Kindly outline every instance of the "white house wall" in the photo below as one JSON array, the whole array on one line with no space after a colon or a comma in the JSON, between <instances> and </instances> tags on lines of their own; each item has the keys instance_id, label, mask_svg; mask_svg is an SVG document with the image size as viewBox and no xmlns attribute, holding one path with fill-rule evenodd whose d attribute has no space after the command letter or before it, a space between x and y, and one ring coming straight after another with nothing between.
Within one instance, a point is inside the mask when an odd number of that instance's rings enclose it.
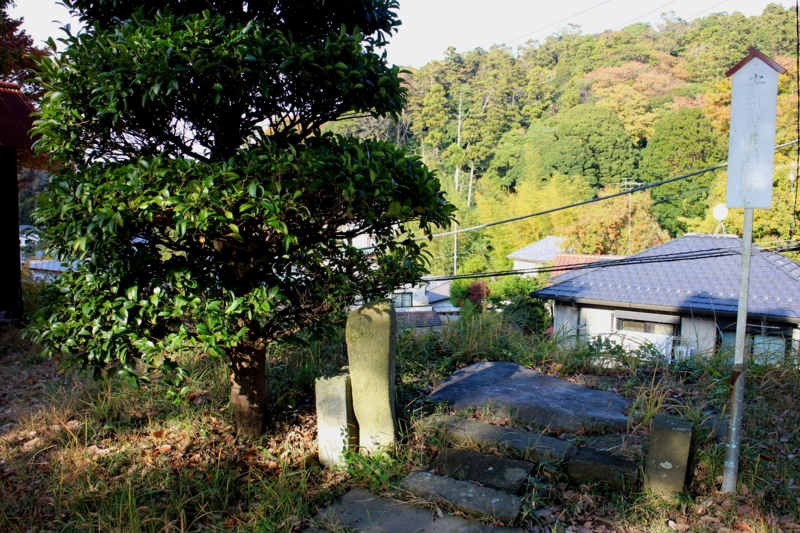
<instances>
[{"instance_id":1,"label":"white house wall","mask_svg":"<svg viewBox=\"0 0 800 533\"><path fill-rule=\"evenodd\" d=\"M554 302L554 330L558 336L573 336L577 334L577 329L579 322L579 308L574 306L558 302Z\"/></svg>"},{"instance_id":2,"label":"white house wall","mask_svg":"<svg viewBox=\"0 0 800 533\"><path fill-rule=\"evenodd\" d=\"M792 349L795 354L800 354L800 327L795 327L792 331Z\"/></svg>"},{"instance_id":3,"label":"white house wall","mask_svg":"<svg viewBox=\"0 0 800 533\"><path fill-rule=\"evenodd\" d=\"M586 307L580 308L580 316L581 334L593 337L600 336L605 336L611 333L615 330L614 319L614 312L611 310Z\"/></svg>"},{"instance_id":4,"label":"white house wall","mask_svg":"<svg viewBox=\"0 0 800 533\"><path fill-rule=\"evenodd\" d=\"M702 353L708 355L712 354L716 346L717 332L716 321L712 318L695 316L693 317L682 317L681 324L681 338L685 344L695 349L697 353Z\"/></svg>"},{"instance_id":5,"label":"white house wall","mask_svg":"<svg viewBox=\"0 0 800 533\"><path fill-rule=\"evenodd\" d=\"M543 267L545 264L541 262L536 262L520 260L515 259L513 262L513 270L526 270ZM524 276L537 276L537 273L529 273L527 272L522 274Z\"/></svg>"}]
</instances>

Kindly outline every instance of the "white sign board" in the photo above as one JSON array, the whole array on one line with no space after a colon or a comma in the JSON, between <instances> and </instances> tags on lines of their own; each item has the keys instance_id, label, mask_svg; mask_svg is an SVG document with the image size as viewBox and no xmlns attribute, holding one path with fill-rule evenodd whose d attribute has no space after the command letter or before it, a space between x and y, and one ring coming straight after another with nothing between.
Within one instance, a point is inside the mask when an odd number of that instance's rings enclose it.
<instances>
[{"instance_id":1,"label":"white sign board","mask_svg":"<svg viewBox=\"0 0 800 533\"><path fill-rule=\"evenodd\" d=\"M732 75L732 95L727 180L727 190L726 205L730 208L754 208L771 209L773 178L777 104L778 72L758 57L753 57Z\"/></svg>"}]
</instances>

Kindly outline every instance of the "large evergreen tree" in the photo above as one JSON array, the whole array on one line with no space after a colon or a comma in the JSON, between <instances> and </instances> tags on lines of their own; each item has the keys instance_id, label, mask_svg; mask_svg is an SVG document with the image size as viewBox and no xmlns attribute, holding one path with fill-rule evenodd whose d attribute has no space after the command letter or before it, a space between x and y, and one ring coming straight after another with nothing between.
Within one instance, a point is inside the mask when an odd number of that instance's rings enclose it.
<instances>
[{"instance_id":1,"label":"large evergreen tree","mask_svg":"<svg viewBox=\"0 0 800 533\"><path fill-rule=\"evenodd\" d=\"M76 261L77 268L61 276L47 291L45 305L30 328L49 353L59 353L97 371L109 367L133 377L139 359L157 369L175 368L175 355L188 344L229 360L231 373L231 405L237 427L246 434L260 433L266 408L264 370L267 347L324 318L342 304L382 297L401 284L415 282L423 272L421 247L406 235L431 233L433 226L446 226L453 211L439 190L439 182L418 159L391 144L319 133L321 125L350 114L396 117L406 100L398 69L388 66L379 49L398 24L395 0L266 0L251 2L177 0L166 5L156 0L75 0L67 3L86 23L85 33L65 38L66 49L42 62L41 82L48 91L43 101L39 148L69 165L50 183L48 202L37 211L52 246L67 261ZM373 261L346 242L362 233L374 236Z\"/></svg>"},{"instance_id":2,"label":"large evergreen tree","mask_svg":"<svg viewBox=\"0 0 800 533\"><path fill-rule=\"evenodd\" d=\"M560 114L551 122L550 127L535 135L538 140L544 166L554 172L558 172L571 176L585 176L593 187L597 188L632 177L636 166L636 155L633 144L619 117L611 110L590 105L579 105Z\"/></svg>"},{"instance_id":3,"label":"large evergreen tree","mask_svg":"<svg viewBox=\"0 0 800 533\"><path fill-rule=\"evenodd\" d=\"M642 154L642 179L648 183L661 180L719 163L725 159L725 141L715 132L709 120L699 108L684 108L670 113L655 125L654 132ZM653 212L661 226L675 236L682 234L687 230L689 219L701 219L708 207L706 200L714 176L711 173L661 186L652 189Z\"/></svg>"}]
</instances>

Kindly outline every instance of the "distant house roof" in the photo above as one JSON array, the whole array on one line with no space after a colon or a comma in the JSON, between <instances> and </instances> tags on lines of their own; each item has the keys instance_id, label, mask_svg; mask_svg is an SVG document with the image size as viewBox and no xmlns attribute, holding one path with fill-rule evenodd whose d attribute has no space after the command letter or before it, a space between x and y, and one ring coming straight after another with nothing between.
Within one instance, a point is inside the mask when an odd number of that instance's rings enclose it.
<instances>
[{"instance_id":1,"label":"distant house roof","mask_svg":"<svg viewBox=\"0 0 800 533\"><path fill-rule=\"evenodd\" d=\"M413 328L436 327L442 326L442 322L437 312L430 310L432 311L414 311L398 312L396 315L398 328Z\"/></svg>"},{"instance_id":2,"label":"distant house roof","mask_svg":"<svg viewBox=\"0 0 800 533\"><path fill-rule=\"evenodd\" d=\"M535 297L569 302L632 308L729 316L735 315L738 306L739 273L741 258L741 238L734 236L721 237L708 235L690 234L632 256L617 264L616 260L602 266L570 271L558 277L558 282L531 294ZM800 324L800 264L776 252L769 251L753 245L748 312L752 317Z\"/></svg>"},{"instance_id":3,"label":"distant house roof","mask_svg":"<svg viewBox=\"0 0 800 533\"><path fill-rule=\"evenodd\" d=\"M33 259L28 262L28 268L31 270L58 273L63 272L69 269L69 266L64 266L60 260L38 259Z\"/></svg>"},{"instance_id":4,"label":"distant house roof","mask_svg":"<svg viewBox=\"0 0 800 533\"><path fill-rule=\"evenodd\" d=\"M441 301L450 299L450 281L448 280L432 281L425 290L428 297L428 303L431 304Z\"/></svg>"},{"instance_id":5,"label":"distant house roof","mask_svg":"<svg viewBox=\"0 0 800 533\"><path fill-rule=\"evenodd\" d=\"M32 127L34 118L30 115L37 111L16 83L0 82L0 146L24 149L30 149L33 141L28 132Z\"/></svg>"},{"instance_id":6,"label":"distant house roof","mask_svg":"<svg viewBox=\"0 0 800 533\"><path fill-rule=\"evenodd\" d=\"M553 266L554 270L550 273L550 279L570 271L577 265L589 264L599 261L606 260L619 259L624 256L609 255L560 253L555 256Z\"/></svg>"},{"instance_id":7,"label":"distant house roof","mask_svg":"<svg viewBox=\"0 0 800 533\"><path fill-rule=\"evenodd\" d=\"M534 243L507 255L507 259L541 262L549 262L554 260L556 255L561 252L561 245L564 241L564 237L552 236L548 236Z\"/></svg>"}]
</instances>

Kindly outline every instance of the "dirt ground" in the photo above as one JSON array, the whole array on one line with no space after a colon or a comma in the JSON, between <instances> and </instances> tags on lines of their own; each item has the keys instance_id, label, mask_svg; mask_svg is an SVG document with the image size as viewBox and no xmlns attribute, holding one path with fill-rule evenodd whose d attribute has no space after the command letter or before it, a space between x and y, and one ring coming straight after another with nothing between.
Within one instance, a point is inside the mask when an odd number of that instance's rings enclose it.
<instances>
[{"instance_id":1,"label":"dirt ground","mask_svg":"<svg viewBox=\"0 0 800 533\"><path fill-rule=\"evenodd\" d=\"M18 337L18 332L13 331L7 326L0 326L0 377L0 435L11 429L19 420L36 412L47 406L45 392L46 388L65 378L57 373L57 363L51 359L45 358L30 350Z\"/></svg>"}]
</instances>

